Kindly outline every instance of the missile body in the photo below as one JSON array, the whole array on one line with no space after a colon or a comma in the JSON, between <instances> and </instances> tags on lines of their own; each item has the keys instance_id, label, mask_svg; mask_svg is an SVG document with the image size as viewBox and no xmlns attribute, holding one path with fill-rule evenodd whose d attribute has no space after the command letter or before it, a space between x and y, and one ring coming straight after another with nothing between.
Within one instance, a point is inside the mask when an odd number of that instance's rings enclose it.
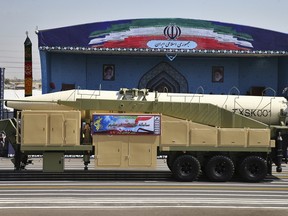
<instances>
[{"instance_id":1,"label":"missile body","mask_svg":"<svg viewBox=\"0 0 288 216\"><path fill-rule=\"evenodd\" d=\"M76 99L98 99L121 100L125 99L128 100L140 100L168 102L199 103L209 103L239 114L249 117L269 125L287 125L287 112L288 114L287 100L283 97L257 96L231 95L198 94L174 93L168 93L148 92L147 95L126 95L118 91L90 90L67 90L69 91L64 91L29 97L22 98L22 99L7 101L5 106L20 110L69 110L71 107L60 105L56 102L60 101L76 101Z\"/></svg>"}]
</instances>

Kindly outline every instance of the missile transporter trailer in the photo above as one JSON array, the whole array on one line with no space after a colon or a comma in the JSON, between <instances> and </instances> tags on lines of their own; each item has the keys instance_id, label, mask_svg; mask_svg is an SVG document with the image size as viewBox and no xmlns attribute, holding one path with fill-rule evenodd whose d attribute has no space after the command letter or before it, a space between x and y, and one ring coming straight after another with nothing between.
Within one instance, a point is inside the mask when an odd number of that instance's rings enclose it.
<instances>
[{"instance_id":1,"label":"missile transporter trailer","mask_svg":"<svg viewBox=\"0 0 288 216\"><path fill-rule=\"evenodd\" d=\"M150 92L146 89L122 89L118 92L98 91L88 94L87 90L76 90L66 98L62 97L65 92L57 94L53 93L53 98L13 101L6 105L19 110L17 120L9 120L10 128L7 133L12 137L16 134L16 140L12 142L16 151L14 164L17 171L28 161L23 160L23 156L34 154L43 154L43 172L64 172L64 166L63 159L65 155L78 154L84 155L84 170L90 162L90 156L94 153L95 167L128 169L155 168L158 156L165 156L168 166L177 181L193 181L202 173L212 181L228 181L235 175L240 176L244 181L255 182L261 181L272 172L272 164L276 164L276 171L281 172L283 143L281 134L287 134L286 113L282 109L278 116L283 125L272 126L210 103L191 102L193 95L187 93L180 101L179 96L175 95L178 99L174 102L171 97L167 100L161 100L161 95L167 93ZM91 128L88 134L83 133L85 127ZM0 126L3 128L3 122Z\"/></svg>"}]
</instances>

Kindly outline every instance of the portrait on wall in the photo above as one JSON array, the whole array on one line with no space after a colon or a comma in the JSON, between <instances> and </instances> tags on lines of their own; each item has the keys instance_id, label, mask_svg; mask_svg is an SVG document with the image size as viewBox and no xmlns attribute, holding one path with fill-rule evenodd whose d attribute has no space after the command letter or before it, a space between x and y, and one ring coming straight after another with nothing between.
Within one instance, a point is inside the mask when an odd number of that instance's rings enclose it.
<instances>
[{"instance_id":1,"label":"portrait on wall","mask_svg":"<svg viewBox=\"0 0 288 216\"><path fill-rule=\"evenodd\" d=\"M103 67L103 80L107 81L111 81L115 80L115 65L111 64L104 64Z\"/></svg>"},{"instance_id":2,"label":"portrait on wall","mask_svg":"<svg viewBox=\"0 0 288 216\"><path fill-rule=\"evenodd\" d=\"M224 80L224 67L222 66L213 66L212 69L212 82L223 82Z\"/></svg>"}]
</instances>

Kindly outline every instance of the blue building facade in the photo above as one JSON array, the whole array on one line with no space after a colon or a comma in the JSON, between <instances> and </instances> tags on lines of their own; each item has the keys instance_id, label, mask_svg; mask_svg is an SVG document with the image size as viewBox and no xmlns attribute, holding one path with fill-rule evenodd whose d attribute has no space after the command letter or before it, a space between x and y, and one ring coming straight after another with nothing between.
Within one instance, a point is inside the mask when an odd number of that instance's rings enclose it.
<instances>
[{"instance_id":1,"label":"blue building facade","mask_svg":"<svg viewBox=\"0 0 288 216\"><path fill-rule=\"evenodd\" d=\"M209 21L186 19L134 19L95 23L39 31L38 35L42 76L42 92L46 93L74 88L116 90L124 87L129 88L147 88L152 90L187 93L201 91L205 93L218 94L234 93L259 95L263 93L281 95L284 88L288 86L288 35L283 33L245 26Z\"/></svg>"}]
</instances>

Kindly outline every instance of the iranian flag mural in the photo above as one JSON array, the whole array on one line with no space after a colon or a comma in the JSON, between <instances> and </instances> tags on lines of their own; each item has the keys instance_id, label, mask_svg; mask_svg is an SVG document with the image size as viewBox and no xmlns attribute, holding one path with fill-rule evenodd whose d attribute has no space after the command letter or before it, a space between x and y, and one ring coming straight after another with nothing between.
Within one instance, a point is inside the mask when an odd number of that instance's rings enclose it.
<instances>
[{"instance_id":1,"label":"iranian flag mural","mask_svg":"<svg viewBox=\"0 0 288 216\"><path fill-rule=\"evenodd\" d=\"M237 35L237 33L231 29L227 28L218 31L212 28L214 26L205 26L205 22L190 26L186 23L172 24L167 24L167 22L159 23L157 27L156 24L143 22L141 27L132 25L116 31L112 28L110 28L105 31L95 31L90 36L91 39L89 45L96 47L121 48L131 47L136 48L158 48L163 49L167 48L178 49L214 49L241 50L254 48L251 42L254 40L248 35ZM154 24L154 26L150 25Z\"/></svg>"},{"instance_id":2,"label":"iranian flag mural","mask_svg":"<svg viewBox=\"0 0 288 216\"><path fill-rule=\"evenodd\" d=\"M38 32L39 46L41 49L45 49L90 51L95 49L99 50L125 51L164 51L168 49L175 51L205 50L210 51L223 50L227 51L232 50L233 52L242 51L288 51L288 34L252 27L212 21L208 21L189 19L133 19L131 20L123 20L93 23L46 30L42 30Z\"/></svg>"}]
</instances>

